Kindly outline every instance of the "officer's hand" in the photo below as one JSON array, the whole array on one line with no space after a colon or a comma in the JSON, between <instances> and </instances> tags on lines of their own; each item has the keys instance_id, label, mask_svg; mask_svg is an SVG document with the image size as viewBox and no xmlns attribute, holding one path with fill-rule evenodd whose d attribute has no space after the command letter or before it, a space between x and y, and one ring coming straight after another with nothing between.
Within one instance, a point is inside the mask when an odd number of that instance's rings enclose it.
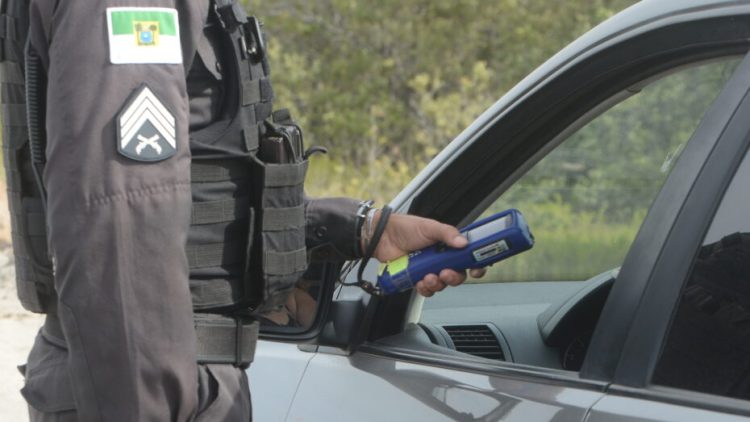
<instances>
[{"instance_id":1,"label":"officer's hand","mask_svg":"<svg viewBox=\"0 0 750 422\"><path fill-rule=\"evenodd\" d=\"M382 262L393 260L416 250L441 242L453 248L461 248L466 246L468 241L455 227L430 219L409 215L391 214L384 232L372 256ZM446 269L437 274L429 274L416 284L415 288L422 296L429 297L436 292L443 290L447 285L456 286L466 281L466 273ZM469 274L477 279L485 274L485 269L471 269ZM375 217L376 222L379 218L379 210Z\"/></svg>"}]
</instances>

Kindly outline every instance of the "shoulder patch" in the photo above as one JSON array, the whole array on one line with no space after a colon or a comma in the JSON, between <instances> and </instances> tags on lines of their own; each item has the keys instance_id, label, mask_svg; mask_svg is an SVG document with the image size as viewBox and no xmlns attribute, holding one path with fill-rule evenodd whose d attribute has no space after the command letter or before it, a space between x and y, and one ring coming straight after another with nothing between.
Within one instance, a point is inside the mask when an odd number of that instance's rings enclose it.
<instances>
[{"instance_id":1,"label":"shoulder patch","mask_svg":"<svg viewBox=\"0 0 750 422\"><path fill-rule=\"evenodd\" d=\"M124 156L134 160L150 162L163 160L172 156L176 153L176 124L174 116L149 88L145 83L136 90L117 116L117 129L118 133L117 140L118 152Z\"/></svg>"},{"instance_id":2,"label":"shoulder patch","mask_svg":"<svg viewBox=\"0 0 750 422\"><path fill-rule=\"evenodd\" d=\"M177 64L182 63L182 56L180 40L178 15L176 9L153 7L111 7L106 10L107 17L110 58L111 63L115 64L134 63L158 63Z\"/></svg>"}]
</instances>

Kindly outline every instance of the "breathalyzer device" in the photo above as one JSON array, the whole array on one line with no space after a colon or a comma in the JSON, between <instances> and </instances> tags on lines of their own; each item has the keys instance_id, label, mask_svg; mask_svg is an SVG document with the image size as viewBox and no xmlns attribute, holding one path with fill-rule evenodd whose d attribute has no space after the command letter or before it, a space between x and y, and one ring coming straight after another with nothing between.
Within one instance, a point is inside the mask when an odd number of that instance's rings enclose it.
<instances>
[{"instance_id":1,"label":"breathalyzer device","mask_svg":"<svg viewBox=\"0 0 750 422\"><path fill-rule=\"evenodd\" d=\"M534 245L534 238L522 214L517 209L509 209L478 221L460 230L461 234L468 238L468 245L460 249L452 248L441 243L416 251L390 262L381 265L378 275L378 286L384 294L392 294L410 289L426 275L432 273L437 274L444 269L452 269L459 272L468 269L485 267L529 249Z\"/></svg>"}]
</instances>

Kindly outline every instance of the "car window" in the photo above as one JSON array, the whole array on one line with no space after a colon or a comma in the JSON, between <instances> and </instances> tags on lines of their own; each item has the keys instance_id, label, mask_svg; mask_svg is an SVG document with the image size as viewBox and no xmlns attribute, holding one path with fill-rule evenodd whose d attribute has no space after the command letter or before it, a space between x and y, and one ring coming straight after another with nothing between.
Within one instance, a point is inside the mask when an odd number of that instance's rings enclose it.
<instances>
[{"instance_id":1,"label":"car window","mask_svg":"<svg viewBox=\"0 0 750 422\"><path fill-rule=\"evenodd\" d=\"M680 70L647 85L637 93L598 116L566 139L522 177L483 213L484 217L509 208L516 208L524 214L537 242L532 250L494 265L482 282L584 280L620 265L651 204L684 146L740 60L730 59Z\"/></svg>"},{"instance_id":2,"label":"car window","mask_svg":"<svg viewBox=\"0 0 750 422\"><path fill-rule=\"evenodd\" d=\"M479 219L512 208L522 212L536 241L532 249L494 264L483 277L424 301L414 300L408 322L419 322L435 343L474 355L532 365L578 371L582 364L597 321L621 265L651 205L688 141L739 63L741 58L726 57L719 60L681 68L632 88L624 99L565 136L543 157L484 210Z\"/></svg>"},{"instance_id":3,"label":"car window","mask_svg":"<svg viewBox=\"0 0 750 422\"><path fill-rule=\"evenodd\" d=\"M692 269L682 292L680 301L653 377L655 384L750 400L750 362L747 357L750 349L750 202L747 192L750 181L750 157L746 154L723 198L694 261Z\"/></svg>"}]
</instances>

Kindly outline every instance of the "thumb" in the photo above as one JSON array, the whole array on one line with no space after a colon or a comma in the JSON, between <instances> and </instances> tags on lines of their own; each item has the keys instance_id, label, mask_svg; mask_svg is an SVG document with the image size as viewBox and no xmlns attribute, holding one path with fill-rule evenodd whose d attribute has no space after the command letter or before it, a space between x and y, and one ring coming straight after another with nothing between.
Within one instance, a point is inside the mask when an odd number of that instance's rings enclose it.
<instances>
[{"instance_id":1,"label":"thumb","mask_svg":"<svg viewBox=\"0 0 750 422\"><path fill-rule=\"evenodd\" d=\"M454 226L438 223L434 227L433 237L437 240L444 242L448 246L454 248L462 248L468 245L468 241Z\"/></svg>"}]
</instances>

